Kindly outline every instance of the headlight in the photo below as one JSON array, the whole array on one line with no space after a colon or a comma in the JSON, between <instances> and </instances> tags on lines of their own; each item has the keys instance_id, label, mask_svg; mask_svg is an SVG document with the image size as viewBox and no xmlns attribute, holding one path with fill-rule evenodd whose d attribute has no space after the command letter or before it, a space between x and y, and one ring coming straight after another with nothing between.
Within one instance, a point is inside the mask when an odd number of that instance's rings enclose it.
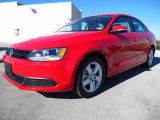
<instances>
[{"instance_id":1,"label":"headlight","mask_svg":"<svg viewBox=\"0 0 160 120\"><path fill-rule=\"evenodd\" d=\"M32 52L28 54L27 59L31 60L32 61L50 61L61 60L65 54L67 49L68 48L54 48L52 49L37 50L33 51Z\"/></svg>"}]
</instances>

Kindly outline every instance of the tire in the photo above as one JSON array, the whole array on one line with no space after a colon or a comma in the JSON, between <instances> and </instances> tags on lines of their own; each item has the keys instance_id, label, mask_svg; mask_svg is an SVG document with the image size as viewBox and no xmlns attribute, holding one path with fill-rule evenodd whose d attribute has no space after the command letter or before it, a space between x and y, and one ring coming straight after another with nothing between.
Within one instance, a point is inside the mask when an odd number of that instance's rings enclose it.
<instances>
[{"instance_id":1,"label":"tire","mask_svg":"<svg viewBox=\"0 0 160 120\"><path fill-rule=\"evenodd\" d=\"M147 58L147 60L144 65L147 69L148 68L152 67L154 58L154 49L151 47L149 50Z\"/></svg>"},{"instance_id":2,"label":"tire","mask_svg":"<svg viewBox=\"0 0 160 120\"><path fill-rule=\"evenodd\" d=\"M95 96L101 92L102 88L105 78L105 68L104 64L100 58L93 56L89 56L91 57L88 57L84 60L83 61L80 65L80 67L78 68L75 80L76 80L75 82L74 91L78 96L86 98L90 98Z\"/></svg>"}]
</instances>

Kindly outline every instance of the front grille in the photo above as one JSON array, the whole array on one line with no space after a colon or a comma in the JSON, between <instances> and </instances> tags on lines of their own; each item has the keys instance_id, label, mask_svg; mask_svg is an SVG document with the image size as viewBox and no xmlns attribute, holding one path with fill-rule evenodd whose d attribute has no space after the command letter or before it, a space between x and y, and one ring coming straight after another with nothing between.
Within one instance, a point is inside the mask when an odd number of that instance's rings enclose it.
<instances>
[{"instance_id":1,"label":"front grille","mask_svg":"<svg viewBox=\"0 0 160 120\"><path fill-rule=\"evenodd\" d=\"M12 56L13 57L22 59L26 59L27 55L31 52L30 51L24 50L19 50L10 48L6 50L6 55ZM12 51L11 52L11 50L12 50Z\"/></svg>"},{"instance_id":2,"label":"front grille","mask_svg":"<svg viewBox=\"0 0 160 120\"><path fill-rule=\"evenodd\" d=\"M40 87L45 87L54 86L57 84L52 80L44 78L29 78L17 75L13 73L12 72L12 65L8 63L5 63L5 73L9 78L15 82L25 86Z\"/></svg>"}]
</instances>

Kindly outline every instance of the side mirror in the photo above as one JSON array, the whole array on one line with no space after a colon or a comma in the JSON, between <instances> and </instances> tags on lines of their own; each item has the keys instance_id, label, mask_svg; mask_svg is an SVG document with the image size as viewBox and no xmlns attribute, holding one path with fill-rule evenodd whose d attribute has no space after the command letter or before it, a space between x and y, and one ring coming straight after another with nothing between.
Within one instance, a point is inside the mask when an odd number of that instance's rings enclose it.
<instances>
[{"instance_id":1,"label":"side mirror","mask_svg":"<svg viewBox=\"0 0 160 120\"><path fill-rule=\"evenodd\" d=\"M111 32L112 33L116 33L119 32L117 33L121 32L119 33L127 31L127 27L125 26L119 25L115 25L117 26L113 26Z\"/></svg>"}]
</instances>

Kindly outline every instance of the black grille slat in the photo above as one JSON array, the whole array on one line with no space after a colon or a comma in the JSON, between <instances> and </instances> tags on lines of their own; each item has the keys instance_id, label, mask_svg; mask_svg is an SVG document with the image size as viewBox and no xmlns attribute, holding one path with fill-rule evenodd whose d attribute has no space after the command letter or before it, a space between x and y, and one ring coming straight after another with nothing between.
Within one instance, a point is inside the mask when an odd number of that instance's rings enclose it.
<instances>
[{"instance_id":1,"label":"black grille slat","mask_svg":"<svg viewBox=\"0 0 160 120\"><path fill-rule=\"evenodd\" d=\"M13 55L20 56L26 56L26 54L22 53L13 53Z\"/></svg>"},{"instance_id":2,"label":"black grille slat","mask_svg":"<svg viewBox=\"0 0 160 120\"><path fill-rule=\"evenodd\" d=\"M28 51L24 50L20 50L14 49L15 52L19 52L28 53Z\"/></svg>"},{"instance_id":3,"label":"black grille slat","mask_svg":"<svg viewBox=\"0 0 160 120\"><path fill-rule=\"evenodd\" d=\"M11 79L20 84L23 84L24 82L24 78L20 76L13 74L10 75Z\"/></svg>"},{"instance_id":4,"label":"black grille slat","mask_svg":"<svg viewBox=\"0 0 160 120\"><path fill-rule=\"evenodd\" d=\"M25 59L26 59L27 55L31 52L26 50L21 50L13 49L12 57L16 58ZM6 55L11 55L9 53L11 52L9 51L13 48L9 49L6 50Z\"/></svg>"},{"instance_id":5,"label":"black grille slat","mask_svg":"<svg viewBox=\"0 0 160 120\"><path fill-rule=\"evenodd\" d=\"M24 85L31 86L52 86L56 84L51 80L44 79L40 79L32 78L32 81L30 78L26 78L24 82Z\"/></svg>"}]
</instances>

